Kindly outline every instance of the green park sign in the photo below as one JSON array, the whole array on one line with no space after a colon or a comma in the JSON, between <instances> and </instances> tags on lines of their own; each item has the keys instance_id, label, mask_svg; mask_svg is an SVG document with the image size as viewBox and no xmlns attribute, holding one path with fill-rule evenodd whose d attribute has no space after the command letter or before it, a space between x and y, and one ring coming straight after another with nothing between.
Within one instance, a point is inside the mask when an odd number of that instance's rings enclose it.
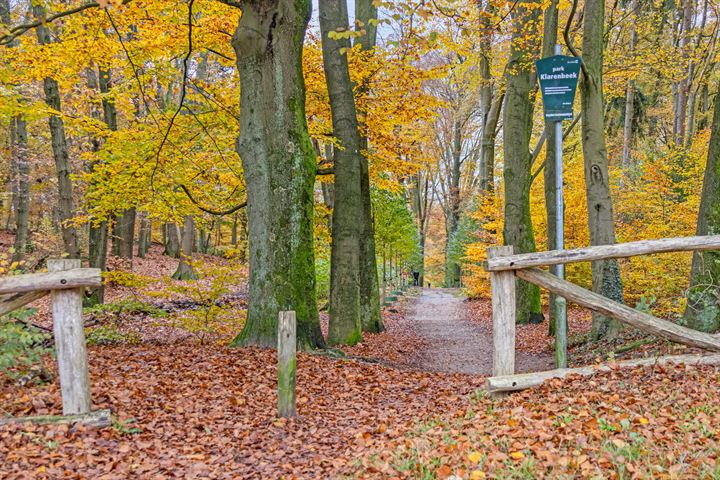
<instances>
[{"instance_id":1,"label":"green park sign","mask_svg":"<svg viewBox=\"0 0 720 480\"><path fill-rule=\"evenodd\" d=\"M536 61L537 72L543 99L545 119L548 122L555 122L573 119L573 106L581 63L580 58L562 55L556 55Z\"/></svg>"}]
</instances>

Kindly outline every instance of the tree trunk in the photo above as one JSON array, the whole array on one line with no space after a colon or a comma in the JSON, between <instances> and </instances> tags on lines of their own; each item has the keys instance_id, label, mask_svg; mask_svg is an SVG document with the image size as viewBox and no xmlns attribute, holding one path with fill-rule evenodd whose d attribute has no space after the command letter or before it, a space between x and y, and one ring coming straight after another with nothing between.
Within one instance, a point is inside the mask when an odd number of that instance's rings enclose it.
<instances>
[{"instance_id":1,"label":"tree trunk","mask_svg":"<svg viewBox=\"0 0 720 480\"><path fill-rule=\"evenodd\" d=\"M70 258L79 258L80 254L76 229L71 223L74 214L73 189L71 178L71 168L63 121L60 115L51 113L49 117L49 124L53 154L58 182L58 212L64 250ZM43 87L46 104L56 112L61 112L61 99L57 81L47 76L43 81ZM36 28L38 43L43 46L52 43L48 27L43 23ZM45 18L45 8L40 5L33 5L33 14L38 18Z\"/></svg>"},{"instance_id":2,"label":"tree trunk","mask_svg":"<svg viewBox=\"0 0 720 480\"><path fill-rule=\"evenodd\" d=\"M481 171L480 186L480 193L487 194L494 192L495 151L496 133L499 120L505 95L499 92L493 100L483 123L483 128L481 132L480 155L480 167Z\"/></svg>"},{"instance_id":3,"label":"tree trunk","mask_svg":"<svg viewBox=\"0 0 720 480\"><path fill-rule=\"evenodd\" d=\"M180 239L179 230L177 224L173 223L167 223L164 227L166 231L166 238L164 254L173 258L180 258Z\"/></svg>"},{"instance_id":4,"label":"tree trunk","mask_svg":"<svg viewBox=\"0 0 720 480\"><path fill-rule=\"evenodd\" d=\"M29 216L30 200L29 177L29 166L26 121L22 115L17 115L11 119L15 126L15 141L12 147L12 153L16 168L15 173L13 195L13 200L15 207L15 212L16 234L14 244L14 252L12 256L12 262L20 261L27 250L29 243Z\"/></svg>"},{"instance_id":5,"label":"tree trunk","mask_svg":"<svg viewBox=\"0 0 720 480\"><path fill-rule=\"evenodd\" d=\"M138 238L138 257L145 258L146 255L152 243L152 220L148 217L147 213L141 214L139 237Z\"/></svg>"},{"instance_id":6,"label":"tree trunk","mask_svg":"<svg viewBox=\"0 0 720 480\"><path fill-rule=\"evenodd\" d=\"M184 225L182 234L181 247L182 249L178 266L171 278L178 280L194 280L198 278L191 265L195 232L195 226L193 217L190 215L186 215L184 221Z\"/></svg>"},{"instance_id":7,"label":"tree trunk","mask_svg":"<svg viewBox=\"0 0 720 480\"><path fill-rule=\"evenodd\" d=\"M586 0L582 47L582 57L585 75L581 83L582 101L582 142L591 245L615 244L615 233L613 219L613 212L608 172L608 163L604 127L604 105L602 85L604 16L605 0ZM592 262L593 291L618 302L623 302L623 289L618 262L614 260ZM593 313L592 339L597 339L615 336L622 328L619 322L599 313Z\"/></svg>"},{"instance_id":8,"label":"tree trunk","mask_svg":"<svg viewBox=\"0 0 720 480\"><path fill-rule=\"evenodd\" d=\"M684 316L688 327L705 332L716 332L720 327L720 307L718 303L718 296L720 292L720 251L707 251L705 252L695 252L693 256L686 310ZM716 234L720 229L720 96L716 94L714 102L714 109L711 136L709 144L696 232L700 235Z\"/></svg>"},{"instance_id":9,"label":"tree trunk","mask_svg":"<svg viewBox=\"0 0 720 480\"><path fill-rule=\"evenodd\" d=\"M633 138L634 105L635 87L634 79L629 78L626 84L625 113L623 135L623 150L622 165L624 175L627 175L627 171L632 164L632 159L631 150ZM637 39L636 24L639 12L639 4L638 0L631 0L629 7L633 15L630 27L628 50L629 55L634 55Z\"/></svg>"},{"instance_id":10,"label":"tree trunk","mask_svg":"<svg viewBox=\"0 0 720 480\"><path fill-rule=\"evenodd\" d=\"M136 216L136 210L134 206L125 210L116 217L112 232L112 247L113 255L132 260L133 256Z\"/></svg>"},{"instance_id":11,"label":"tree trunk","mask_svg":"<svg viewBox=\"0 0 720 480\"><path fill-rule=\"evenodd\" d=\"M236 55L241 86L240 133L237 144L247 185L250 255L249 301L247 319L242 332L234 341L233 345L256 345L275 348L277 344L277 317L280 310L295 310L297 317L297 347L306 350L324 347L318 316L315 288L313 236L313 189L316 171L316 160L307 129L305 114L305 90L302 72L302 51L306 27L311 14L311 3L291 0L241 0L242 14L232 42Z\"/></svg>"},{"instance_id":12,"label":"tree trunk","mask_svg":"<svg viewBox=\"0 0 720 480\"><path fill-rule=\"evenodd\" d=\"M104 272L106 268L108 236L108 225L107 221L103 221L97 224L90 222L88 234L88 250L89 266L93 268L99 268ZM97 88L103 96L102 101L102 119L111 131L117 131L117 114L114 102L107 95L112 85L111 72L108 70L99 69L97 79L97 87L92 84L91 88ZM104 286L100 286L92 290L90 295L85 300L85 304L89 306L97 304L104 303ZM99 150L101 146L101 139L97 138L94 142L94 150ZM94 84L94 70L89 75L90 80ZM87 166L92 171L95 166L94 162ZM100 116L99 112L94 114Z\"/></svg>"},{"instance_id":13,"label":"tree trunk","mask_svg":"<svg viewBox=\"0 0 720 480\"><path fill-rule=\"evenodd\" d=\"M685 140L686 128L686 121L688 101L688 95L691 84L694 64L691 58L687 65L687 75L674 85L674 121L673 126L674 140L677 145L683 145ZM692 20L694 12L694 0L684 0L682 14L682 29L680 45L683 55L688 59L691 52L689 52L689 46L691 42L691 36Z\"/></svg>"},{"instance_id":14,"label":"tree trunk","mask_svg":"<svg viewBox=\"0 0 720 480\"><path fill-rule=\"evenodd\" d=\"M361 219L360 250L360 310L361 326L363 331L376 333L384 330L380 306L377 259L376 257L375 238L370 189L369 166L366 154L369 144L365 122L360 121L360 168ZM377 20L378 12L373 0L355 0L355 16L360 23L357 28L366 32L357 40L362 50L371 50L376 46L377 31L376 26L372 20ZM361 120L365 118L368 112L359 112Z\"/></svg>"},{"instance_id":15,"label":"tree trunk","mask_svg":"<svg viewBox=\"0 0 720 480\"><path fill-rule=\"evenodd\" d=\"M545 146L544 193L547 224L547 250L554 250L558 249L556 230L555 226L557 221L556 196L556 157L555 152L556 138L555 123L545 121L545 128L546 141ZM555 46L557 42L558 20L558 0L553 0L544 13L544 25L542 51L543 58L554 56ZM554 336L557 306L555 293L550 293L548 306L549 318L549 335ZM557 266L551 266L549 271L557 276Z\"/></svg>"},{"instance_id":16,"label":"tree trunk","mask_svg":"<svg viewBox=\"0 0 720 480\"><path fill-rule=\"evenodd\" d=\"M330 289L328 343L332 345L341 344L352 345L361 340L360 298L360 237L364 232L360 221L363 212L361 195L362 157L360 153L360 138L352 84L350 79L346 53L340 49L350 50L350 39L331 38L330 34L349 27L346 0L321 0L319 4L324 69L328 87L334 135L343 147L334 149L335 190L333 216L331 263L331 284Z\"/></svg>"},{"instance_id":17,"label":"tree trunk","mask_svg":"<svg viewBox=\"0 0 720 480\"><path fill-rule=\"evenodd\" d=\"M453 125L452 163L451 167L448 197L448 203L445 210L446 218L445 271L445 286L449 288L458 287L460 283L461 268L458 260L452 257L449 250L451 244L451 240L455 235L459 226L460 216L460 187L462 143L462 126L459 119L456 119Z\"/></svg>"},{"instance_id":18,"label":"tree trunk","mask_svg":"<svg viewBox=\"0 0 720 480\"><path fill-rule=\"evenodd\" d=\"M505 209L504 240L506 245L513 245L517 253L536 251L530 213L531 159L529 145L533 122L533 108L535 92L532 59L537 55L539 47L536 43L527 43L528 35L540 38L527 30L538 24L540 13L539 2L532 0L525 0L518 3L513 15L513 36L509 62L506 70L507 82L504 115L504 138L514 140L504 142L504 159ZM539 288L528 283L518 280L516 294L516 319L520 323L541 321L543 317L541 309Z\"/></svg>"},{"instance_id":19,"label":"tree trunk","mask_svg":"<svg viewBox=\"0 0 720 480\"><path fill-rule=\"evenodd\" d=\"M491 70L492 44L494 33L491 19L495 11L495 4L489 0L480 14L481 27L480 32L481 37L480 42L480 74L482 81L479 104L483 119L481 132L479 161L480 169L480 194L484 195L492 192L494 188L495 145L497 128L504 98L504 93L497 91L494 97L493 78Z\"/></svg>"},{"instance_id":20,"label":"tree trunk","mask_svg":"<svg viewBox=\"0 0 720 480\"><path fill-rule=\"evenodd\" d=\"M29 245L29 210L30 202L29 179L29 166L27 136L27 127L25 119L21 113L11 118L11 138L10 147L13 167L12 188L13 197L12 202L15 213L16 234L11 262L20 262ZM10 0L0 0L0 20L7 29L11 28ZM17 42L12 42L9 46L13 48Z\"/></svg>"}]
</instances>

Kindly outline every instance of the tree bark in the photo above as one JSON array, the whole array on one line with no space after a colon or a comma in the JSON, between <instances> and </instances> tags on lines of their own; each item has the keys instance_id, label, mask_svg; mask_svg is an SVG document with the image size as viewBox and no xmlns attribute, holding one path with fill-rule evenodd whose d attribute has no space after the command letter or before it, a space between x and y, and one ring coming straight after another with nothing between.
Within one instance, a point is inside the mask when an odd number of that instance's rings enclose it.
<instances>
[{"instance_id":1,"label":"tree bark","mask_svg":"<svg viewBox=\"0 0 720 480\"><path fill-rule=\"evenodd\" d=\"M88 250L89 266L95 268L99 268L104 272L106 268L108 235L108 225L107 221L103 221L97 224L90 223L88 234ZM110 91L112 84L111 72L108 70L99 69L96 83L94 80L94 70L89 74L89 78L93 84L97 83L97 87L92 85L92 88L97 88L103 96L102 101L102 119L111 131L117 131L117 114L115 104L107 95ZM104 286L101 286L92 290L90 295L85 300L85 304L91 306L97 304L104 303ZM93 148L97 151L101 146L101 139L95 139ZM95 164L94 162L87 166L91 172L94 168ZM99 112L94 114L100 116Z\"/></svg>"},{"instance_id":2,"label":"tree bark","mask_svg":"<svg viewBox=\"0 0 720 480\"><path fill-rule=\"evenodd\" d=\"M359 129L352 85L349 74L346 52L351 48L349 39L330 37L334 33L349 27L346 0L321 0L319 4L324 69L328 88L334 135L343 147L334 149L335 188L332 233L331 270L328 341L330 345L343 344L353 345L361 340L360 297L360 236L364 233L358 220L362 218L361 180L362 174Z\"/></svg>"},{"instance_id":3,"label":"tree bark","mask_svg":"<svg viewBox=\"0 0 720 480\"><path fill-rule=\"evenodd\" d=\"M247 187L250 254L249 300L247 322L233 345L257 345L275 349L277 343L277 317L280 310L295 310L297 317L297 343L300 350L323 348L325 343L320 329L315 289L313 237L313 191L316 169L316 159L308 134L305 113L305 88L302 73L302 51L305 32L311 11L311 2L290 0L241 0L242 14L232 42L236 55L241 86L240 95L240 134L236 147L242 160Z\"/></svg>"},{"instance_id":4,"label":"tree bark","mask_svg":"<svg viewBox=\"0 0 720 480\"><path fill-rule=\"evenodd\" d=\"M377 259L376 254L375 237L370 190L369 166L366 154L369 148L367 129L364 121L360 120L360 165L361 169L360 178L361 211L360 258L360 314L362 331L377 333L384 330L380 306ZM355 15L359 23L357 28L366 32L357 39L361 49L366 51L374 48L376 44L377 32L376 25L370 21L378 19L378 12L373 0L355 0ZM358 112L361 120L365 118L368 112Z\"/></svg>"},{"instance_id":5,"label":"tree bark","mask_svg":"<svg viewBox=\"0 0 720 480\"><path fill-rule=\"evenodd\" d=\"M460 182L462 158L462 138L463 130L459 119L456 118L453 124L452 139L452 154L447 205L445 209L446 221L445 266L445 286L449 288L460 286L461 268L459 262L450 253L451 240L457 232L460 220ZM459 111L454 113L458 115Z\"/></svg>"},{"instance_id":6,"label":"tree bark","mask_svg":"<svg viewBox=\"0 0 720 480\"><path fill-rule=\"evenodd\" d=\"M147 213L141 214L139 237L138 238L138 257L143 258L145 257L152 243L152 220L148 217Z\"/></svg>"},{"instance_id":7,"label":"tree bark","mask_svg":"<svg viewBox=\"0 0 720 480\"><path fill-rule=\"evenodd\" d=\"M194 280L198 278L196 273L194 271L191 263L193 251L195 231L195 223L192 215L185 215L181 244L181 252L179 264L172 278L178 280Z\"/></svg>"},{"instance_id":8,"label":"tree bark","mask_svg":"<svg viewBox=\"0 0 720 480\"><path fill-rule=\"evenodd\" d=\"M622 165L624 175L627 175L629 169L632 164L632 154L631 150L633 139L634 106L635 86L634 79L629 78L626 84L625 113L623 133L623 150ZM636 24L639 12L639 4L638 0L631 0L629 7L633 15L630 27L628 50L629 55L634 55L637 39Z\"/></svg>"},{"instance_id":9,"label":"tree bark","mask_svg":"<svg viewBox=\"0 0 720 480\"><path fill-rule=\"evenodd\" d=\"M10 147L11 151L13 195L12 204L15 211L15 231L14 250L11 261L20 262L29 245L29 213L30 201L29 178L29 165L26 121L22 113L11 118L11 142ZM10 28L12 23L9 0L0 0L0 20L5 27ZM9 46L13 48L17 42L12 42Z\"/></svg>"},{"instance_id":10,"label":"tree bark","mask_svg":"<svg viewBox=\"0 0 720 480\"><path fill-rule=\"evenodd\" d=\"M582 101L582 142L591 245L615 244L615 230L613 220L613 211L608 172L608 164L604 126L604 105L602 85L604 19L605 0L586 0L583 31L582 54L585 75L581 83ZM618 262L614 260L592 262L593 291L621 303L623 302L623 289ZM602 314L593 313L592 339L597 339L615 336L622 328L620 323Z\"/></svg>"},{"instance_id":11,"label":"tree bark","mask_svg":"<svg viewBox=\"0 0 720 480\"><path fill-rule=\"evenodd\" d=\"M112 232L112 247L113 255L127 259L133 259L135 229L136 217L136 210L134 206L123 211L116 217Z\"/></svg>"},{"instance_id":12,"label":"tree bark","mask_svg":"<svg viewBox=\"0 0 720 480\"><path fill-rule=\"evenodd\" d=\"M15 142L12 146L12 153L16 168L15 173L13 195L13 200L15 207L15 217L16 231L12 261L20 261L26 252L29 245L29 211L30 207L29 166L26 121L22 115L17 115L10 120L14 123Z\"/></svg>"},{"instance_id":13,"label":"tree bark","mask_svg":"<svg viewBox=\"0 0 720 480\"><path fill-rule=\"evenodd\" d=\"M180 254L180 239L179 230L177 224L173 223L167 223L164 227L166 231L166 237L164 254L173 258L179 258Z\"/></svg>"},{"instance_id":14,"label":"tree bark","mask_svg":"<svg viewBox=\"0 0 720 480\"><path fill-rule=\"evenodd\" d=\"M64 249L70 258L80 258L76 228L70 223L74 215L73 188L71 177L71 168L63 121L60 115L51 112L49 119L49 126L58 182L58 212ZM56 112L61 112L61 99L57 81L47 76L43 81L43 87L46 104ZM44 23L36 28L38 43L42 46L51 43L49 29ZM33 14L38 18L45 18L45 8L40 5L33 5Z\"/></svg>"},{"instance_id":15,"label":"tree bark","mask_svg":"<svg viewBox=\"0 0 720 480\"><path fill-rule=\"evenodd\" d=\"M690 328L707 332L716 332L720 327L720 305L718 305L718 296L720 292L720 252L716 251L694 252L692 263L686 310L684 314L685 321ZM720 228L720 98L716 93L714 104L711 135L709 145L696 232L697 236L717 233Z\"/></svg>"},{"instance_id":16,"label":"tree bark","mask_svg":"<svg viewBox=\"0 0 720 480\"><path fill-rule=\"evenodd\" d=\"M509 62L506 69L507 87L504 112L504 138L513 140L504 142L504 159L505 209L504 240L506 245L513 245L515 252L521 253L535 251L535 243L530 213L531 157L529 146L533 122L533 108L535 91L532 59L537 56L538 43L528 43L528 36L535 37L528 29L538 24L540 13L539 3L534 0L525 0L518 3L513 13L513 35ZM540 293L538 287L518 280L516 294L517 322L522 323L541 321L543 317L540 302Z\"/></svg>"}]
</instances>

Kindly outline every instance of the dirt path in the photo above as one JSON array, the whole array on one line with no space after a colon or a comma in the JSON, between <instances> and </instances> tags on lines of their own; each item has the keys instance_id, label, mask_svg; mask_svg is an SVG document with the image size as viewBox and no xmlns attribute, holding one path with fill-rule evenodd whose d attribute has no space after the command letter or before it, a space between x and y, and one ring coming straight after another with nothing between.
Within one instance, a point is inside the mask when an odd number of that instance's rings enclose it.
<instances>
[{"instance_id":1,"label":"dirt path","mask_svg":"<svg viewBox=\"0 0 720 480\"><path fill-rule=\"evenodd\" d=\"M429 347L419 354L420 368L429 371L490 375L492 367L492 331L468 320L463 298L457 291L444 289L424 289L422 295L418 297L411 311L412 318L416 325L416 331ZM552 358L546 354L529 354L518 352L516 358L516 372L538 371L553 368Z\"/></svg>"}]
</instances>

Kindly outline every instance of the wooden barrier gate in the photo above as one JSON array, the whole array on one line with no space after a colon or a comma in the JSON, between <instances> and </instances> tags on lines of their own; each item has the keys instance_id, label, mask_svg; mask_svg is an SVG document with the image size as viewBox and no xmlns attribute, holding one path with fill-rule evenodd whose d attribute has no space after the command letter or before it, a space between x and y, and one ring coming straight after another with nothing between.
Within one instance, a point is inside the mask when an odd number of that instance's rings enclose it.
<instances>
[{"instance_id":1,"label":"wooden barrier gate","mask_svg":"<svg viewBox=\"0 0 720 480\"><path fill-rule=\"evenodd\" d=\"M63 416L4 418L0 419L0 425L9 423L30 422L48 423L57 422L81 422L98 426L110 425L110 411L91 411L91 402L88 372L87 354L82 313L83 287L99 287L102 281L100 268L81 268L80 259L54 259L47 262L49 272L11 276L0 278L0 316L13 311L50 293L52 302L53 329L62 398Z\"/></svg>"},{"instance_id":2,"label":"wooden barrier gate","mask_svg":"<svg viewBox=\"0 0 720 480\"><path fill-rule=\"evenodd\" d=\"M576 369L562 369L515 376L515 301L516 277L541 287L572 302L664 339L720 353L720 337L690 329L637 310L552 275L537 267L588 261L601 260L667 252L720 250L720 235L640 241L567 250L513 254L513 246L488 247L488 258L485 268L490 273L493 319L493 376L486 381L491 392L518 390L540 384L546 379L563 377L570 373L591 374L602 367L587 367ZM649 359L652 363L685 363L720 364L720 355L702 357L687 355ZM628 366L644 364L637 361L622 362Z\"/></svg>"}]
</instances>

